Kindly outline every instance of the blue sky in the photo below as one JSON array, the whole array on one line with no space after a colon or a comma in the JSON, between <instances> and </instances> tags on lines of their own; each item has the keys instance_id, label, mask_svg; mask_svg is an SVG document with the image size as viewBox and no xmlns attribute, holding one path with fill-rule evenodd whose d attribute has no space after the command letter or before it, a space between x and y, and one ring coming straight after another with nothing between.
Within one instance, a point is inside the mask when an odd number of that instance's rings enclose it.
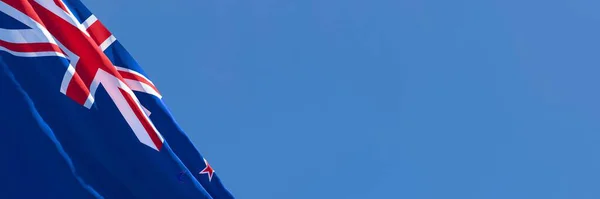
<instances>
[{"instance_id":1,"label":"blue sky","mask_svg":"<svg viewBox=\"0 0 600 199\"><path fill-rule=\"evenodd\" d=\"M329 198L494 199L573 199L600 198L600 88L600 2L592 0L535 1L531 0L456 0L379 0L367 1L345 0L169 0L83 0L137 59L164 95L164 99L174 115L232 192L239 198L280 199Z\"/></svg>"}]
</instances>

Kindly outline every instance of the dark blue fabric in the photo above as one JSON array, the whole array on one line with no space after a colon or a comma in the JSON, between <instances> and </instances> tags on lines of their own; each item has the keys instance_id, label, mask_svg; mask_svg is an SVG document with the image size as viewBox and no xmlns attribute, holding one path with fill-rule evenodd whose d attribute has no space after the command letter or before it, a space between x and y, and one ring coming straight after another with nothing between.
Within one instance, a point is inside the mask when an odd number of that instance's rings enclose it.
<instances>
[{"instance_id":1,"label":"dark blue fabric","mask_svg":"<svg viewBox=\"0 0 600 199\"><path fill-rule=\"evenodd\" d=\"M7 14L2 12L0 12L0 21L3 23L0 23L0 28L5 29L30 29L28 26L18 21L11 17Z\"/></svg>"},{"instance_id":2,"label":"dark blue fabric","mask_svg":"<svg viewBox=\"0 0 600 199\"><path fill-rule=\"evenodd\" d=\"M32 101L8 69L4 62L0 58L0 133L2 137L0 141L0 178L0 198L102 198L93 188L88 186L78 175L72 164L71 160L52 131L38 112Z\"/></svg>"},{"instance_id":3,"label":"dark blue fabric","mask_svg":"<svg viewBox=\"0 0 600 199\"><path fill-rule=\"evenodd\" d=\"M167 142L159 152L141 143L127 124L110 98L103 88L99 87L96 94L96 101L90 110L78 104L59 91L61 80L66 71L65 60L56 57L30 58L17 57L0 51L0 55L22 88L28 95L28 99L35 105L35 109L51 130L73 162L76 170L85 181L103 196L107 198L211 198L202 186L196 181L188 181L182 184L178 178L180 173L187 170L170 148ZM32 125L25 121L13 121L14 125L25 126ZM23 115L32 111L23 109ZM187 171L186 178L193 178ZM27 165L33 169L38 165ZM3 105L11 102L0 101ZM21 164L20 161L13 164Z\"/></svg>"}]
</instances>

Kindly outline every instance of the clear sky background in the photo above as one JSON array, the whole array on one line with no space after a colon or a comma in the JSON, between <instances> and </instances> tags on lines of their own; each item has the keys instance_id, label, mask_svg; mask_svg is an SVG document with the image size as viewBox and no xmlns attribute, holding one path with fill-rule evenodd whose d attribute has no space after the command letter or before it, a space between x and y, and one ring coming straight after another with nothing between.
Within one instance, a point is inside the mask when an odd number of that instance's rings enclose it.
<instances>
[{"instance_id":1,"label":"clear sky background","mask_svg":"<svg viewBox=\"0 0 600 199\"><path fill-rule=\"evenodd\" d=\"M366 198L417 199L600 199L600 44L600 0L486 0L373 0L369 1L341 0L83 0L135 57L158 87L171 111L232 192L240 199L362 199Z\"/></svg>"}]
</instances>

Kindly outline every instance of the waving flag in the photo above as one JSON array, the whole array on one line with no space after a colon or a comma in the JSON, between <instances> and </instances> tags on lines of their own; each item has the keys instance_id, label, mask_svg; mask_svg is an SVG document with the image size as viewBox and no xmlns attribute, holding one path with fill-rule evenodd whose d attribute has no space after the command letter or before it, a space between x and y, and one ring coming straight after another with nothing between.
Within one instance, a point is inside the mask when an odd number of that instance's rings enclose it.
<instances>
[{"instance_id":1,"label":"waving flag","mask_svg":"<svg viewBox=\"0 0 600 199\"><path fill-rule=\"evenodd\" d=\"M199 152L177 124L161 100L161 94L142 69L106 27L79 0L0 0L0 108L0 131L7 139L0 140L2 164L0 198L233 198L208 162Z\"/></svg>"}]
</instances>

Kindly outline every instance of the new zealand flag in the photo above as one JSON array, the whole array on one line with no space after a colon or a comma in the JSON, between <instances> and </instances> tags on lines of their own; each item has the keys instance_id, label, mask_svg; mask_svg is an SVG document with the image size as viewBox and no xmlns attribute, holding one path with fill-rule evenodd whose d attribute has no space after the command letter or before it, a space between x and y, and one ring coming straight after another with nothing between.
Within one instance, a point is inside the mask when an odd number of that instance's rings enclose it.
<instances>
[{"instance_id":1,"label":"new zealand flag","mask_svg":"<svg viewBox=\"0 0 600 199\"><path fill-rule=\"evenodd\" d=\"M0 0L0 131L1 135L0 144L0 198L159 198L164 199L187 198L233 198L214 171L174 120L161 99L161 94L133 58L97 18L79 0Z\"/></svg>"}]
</instances>

